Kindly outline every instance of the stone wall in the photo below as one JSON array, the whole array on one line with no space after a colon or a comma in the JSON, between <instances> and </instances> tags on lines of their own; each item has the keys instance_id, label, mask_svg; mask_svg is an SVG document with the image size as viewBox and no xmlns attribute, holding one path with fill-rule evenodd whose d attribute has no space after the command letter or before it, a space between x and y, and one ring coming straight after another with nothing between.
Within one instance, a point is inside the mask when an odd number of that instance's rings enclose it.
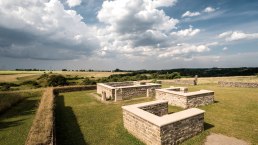
<instances>
[{"instance_id":1,"label":"stone wall","mask_svg":"<svg viewBox=\"0 0 258 145\"><path fill-rule=\"evenodd\" d=\"M187 108L187 100L186 96L179 95L175 94L170 94L172 93L165 92L161 90L157 89L156 92L156 96L154 97L158 100L167 100L170 105L175 106L181 107L183 108Z\"/></svg>"},{"instance_id":2,"label":"stone wall","mask_svg":"<svg viewBox=\"0 0 258 145\"><path fill-rule=\"evenodd\" d=\"M108 99L117 101L127 99L131 99L132 97L139 96L146 96L151 97L155 96L155 89L161 88L161 85L159 84L150 83L136 82L129 82L121 83L116 82L114 83L98 83L97 86L97 93L101 95L103 99L101 100L105 100ZM119 85L116 86L118 87L114 87L115 85L113 84L121 84ZM130 86L121 86L121 85L126 85L126 84Z\"/></svg>"},{"instance_id":3,"label":"stone wall","mask_svg":"<svg viewBox=\"0 0 258 145\"><path fill-rule=\"evenodd\" d=\"M111 87L101 84L97 84L97 92L99 95L100 93L103 99L104 100L109 99L110 100L114 100L115 98L115 89Z\"/></svg>"},{"instance_id":4,"label":"stone wall","mask_svg":"<svg viewBox=\"0 0 258 145\"><path fill-rule=\"evenodd\" d=\"M161 133L161 144L163 145L167 145L178 144L189 138L190 138L198 134L204 130L204 115L203 113L201 114L187 118L186 119L175 122L161 127L160 131Z\"/></svg>"},{"instance_id":5,"label":"stone wall","mask_svg":"<svg viewBox=\"0 0 258 145\"><path fill-rule=\"evenodd\" d=\"M242 82L233 82L219 81L218 84L219 86L224 87L236 87L251 88L258 88L258 83L254 83Z\"/></svg>"},{"instance_id":6,"label":"stone wall","mask_svg":"<svg viewBox=\"0 0 258 145\"><path fill-rule=\"evenodd\" d=\"M132 81L127 81L125 82L112 82L104 83L109 86L116 87L128 86L132 86L136 83Z\"/></svg>"},{"instance_id":7,"label":"stone wall","mask_svg":"<svg viewBox=\"0 0 258 145\"><path fill-rule=\"evenodd\" d=\"M147 96L147 90L150 89L154 90L159 88L162 86L158 85L156 86L133 86L129 87L117 88L116 90L116 94L115 92L116 96L114 97L119 98L123 99L121 100L130 99L135 96Z\"/></svg>"},{"instance_id":8,"label":"stone wall","mask_svg":"<svg viewBox=\"0 0 258 145\"><path fill-rule=\"evenodd\" d=\"M197 85L197 81L194 79L184 80L186 79L175 79L173 80L162 80L162 83L171 84L188 85Z\"/></svg>"},{"instance_id":9,"label":"stone wall","mask_svg":"<svg viewBox=\"0 0 258 145\"><path fill-rule=\"evenodd\" d=\"M212 91L206 90L202 90L194 92L185 92L171 91L170 87L166 89L156 89L156 94L155 98L158 100L166 100L168 101L170 105L176 106L184 108L188 108L201 106L211 104L214 102L214 92Z\"/></svg>"},{"instance_id":10,"label":"stone wall","mask_svg":"<svg viewBox=\"0 0 258 145\"><path fill-rule=\"evenodd\" d=\"M124 127L132 134L143 142L148 145L163 145L170 144L172 145L180 143L189 138L203 131L204 127L203 128L204 120L204 111L196 108L186 110L171 114L167 114L167 101L154 101L150 102L132 105L127 106L123 106L123 117ZM159 112L159 108L165 111ZM154 111L157 115L150 113Z\"/></svg>"},{"instance_id":11,"label":"stone wall","mask_svg":"<svg viewBox=\"0 0 258 145\"><path fill-rule=\"evenodd\" d=\"M148 112L158 116L162 116L168 114L168 103L158 103L160 104L155 104L147 106L139 107L141 109Z\"/></svg>"}]
</instances>

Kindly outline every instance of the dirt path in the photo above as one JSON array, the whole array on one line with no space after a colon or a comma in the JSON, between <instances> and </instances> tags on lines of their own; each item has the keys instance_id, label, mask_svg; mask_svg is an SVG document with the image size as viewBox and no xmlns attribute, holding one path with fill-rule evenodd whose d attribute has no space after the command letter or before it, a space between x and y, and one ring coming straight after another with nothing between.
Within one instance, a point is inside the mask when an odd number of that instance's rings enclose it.
<instances>
[{"instance_id":1,"label":"dirt path","mask_svg":"<svg viewBox=\"0 0 258 145\"><path fill-rule=\"evenodd\" d=\"M204 145L250 145L250 144L242 140L236 139L238 138L230 137L220 134L216 134L212 133L212 134L208 136Z\"/></svg>"}]
</instances>

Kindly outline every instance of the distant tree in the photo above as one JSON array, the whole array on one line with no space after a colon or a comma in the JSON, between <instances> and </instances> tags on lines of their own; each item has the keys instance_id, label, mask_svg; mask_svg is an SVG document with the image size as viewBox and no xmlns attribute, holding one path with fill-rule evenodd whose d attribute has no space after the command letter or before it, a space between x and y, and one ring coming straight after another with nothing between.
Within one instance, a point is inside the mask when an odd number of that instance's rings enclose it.
<instances>
[{"instance_id":1,"label":"distant tree","mask_svg":"<svg viewBox=\"0 0 258 145\"><path fill-rule=\"evenodd\" d=\"M117 68L112 72L121 72L123 71Z\"/></svg>"},{"instance_id":2,"label":"distant tree","mask_svg":"<svg viewBox=\"0 0 258 145\"><path fill-rule=\"evenodd\" d=\"M62 69L62 71L67 71L67 69Z\"/></svg>"},{"instance_id":3,"label":"distant tree","mask_svg":"<svg viewBox=\"0 0 258 145\"><path fill-rule=\"evenodd\" d=\"M68 85L67 79L63 76L61 75L52 75L48 78L47 82L48 86L61 86Z\"/></svg>"}]
</instances>

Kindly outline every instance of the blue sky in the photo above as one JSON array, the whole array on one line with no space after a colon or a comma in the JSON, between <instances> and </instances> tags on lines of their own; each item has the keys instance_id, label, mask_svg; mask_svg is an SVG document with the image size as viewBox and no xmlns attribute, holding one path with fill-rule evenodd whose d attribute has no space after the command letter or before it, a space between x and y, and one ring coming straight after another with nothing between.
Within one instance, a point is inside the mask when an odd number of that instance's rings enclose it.
<instances>
[{"instance_id":1,"label":"blue sky","mask_svg":"<svg viewBox=\"0 0 258 145\"><path fill-rule=\"evenodd\" d=\"M108 70L117 68L124 69L160 69L183 68L216 67L257 67L258 57L258 1L252 0L212 0L132 0L115 0L111 1L93 0L16 0L12 1L0 0L0 69L31 68L54 69L89 69Z\"/></svg>"}]
</instances>

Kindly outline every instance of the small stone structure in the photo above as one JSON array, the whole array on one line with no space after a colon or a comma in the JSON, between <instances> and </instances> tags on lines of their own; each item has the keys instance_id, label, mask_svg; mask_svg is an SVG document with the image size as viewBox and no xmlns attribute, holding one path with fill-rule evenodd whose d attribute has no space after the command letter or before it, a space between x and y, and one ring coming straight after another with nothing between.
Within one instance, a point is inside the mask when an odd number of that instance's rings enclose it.
<instances>
[{"instance_id":1,"label":"small stone structure","mask_svg":"<svg viewBox=\"0 0 258 145\"><path fill-rule=\"evenodd\" d=\"M188 92L188 89L184 87L170 87L172 88L156 89L156 96L155 96L157 100L166 100L172 105L184 108L188 108L201 106L211 104L214 102L214 92L212 91L207 90L203 90L192 92Z\"/></svg>"},{"instance_id":2,"label":"small stone structure","mask_svg":"<svg viewBox=\"0 0 258 145\"><path fill-rule=\"evenodd\" d=\"M173 145L178 144L189 138L193 137L204 130L204 113L205 111L195 108L188 109L186 110L171 114L168 114L168 101L160 100L149 102L144 103L125 106L122 107L123 111L123 120L124 126L128 131L143 142L148 145L166 145L168 144Z\"/></svg>"},{"instance_id":3,"label":"small stone structure","mask_svg":"<svg viewBox=\"0 0 258 145\"><path fill-rule=\"evenodd\" d=\"M161 88L161 84L149 83L141 82L132 81L128 82L116 82L102 83L98 83L97 86L97 93L102 95L102 100L112 100L117 101L126 99L130 99L135 96L141 96L154 97L155 95L155 89Z\"/></svg>"},{"instance_id":4,"label":"small stone structure","mask_svg":"<svg viewBox=\"0 0 258 145\"><path fill-rule=\"evenodd\" d=\"M219 86L224 87L236 87L251 88L258 88L258 83L243 82L233 82L219 81L218 84Z\"/></svg>"}]
</instances>

